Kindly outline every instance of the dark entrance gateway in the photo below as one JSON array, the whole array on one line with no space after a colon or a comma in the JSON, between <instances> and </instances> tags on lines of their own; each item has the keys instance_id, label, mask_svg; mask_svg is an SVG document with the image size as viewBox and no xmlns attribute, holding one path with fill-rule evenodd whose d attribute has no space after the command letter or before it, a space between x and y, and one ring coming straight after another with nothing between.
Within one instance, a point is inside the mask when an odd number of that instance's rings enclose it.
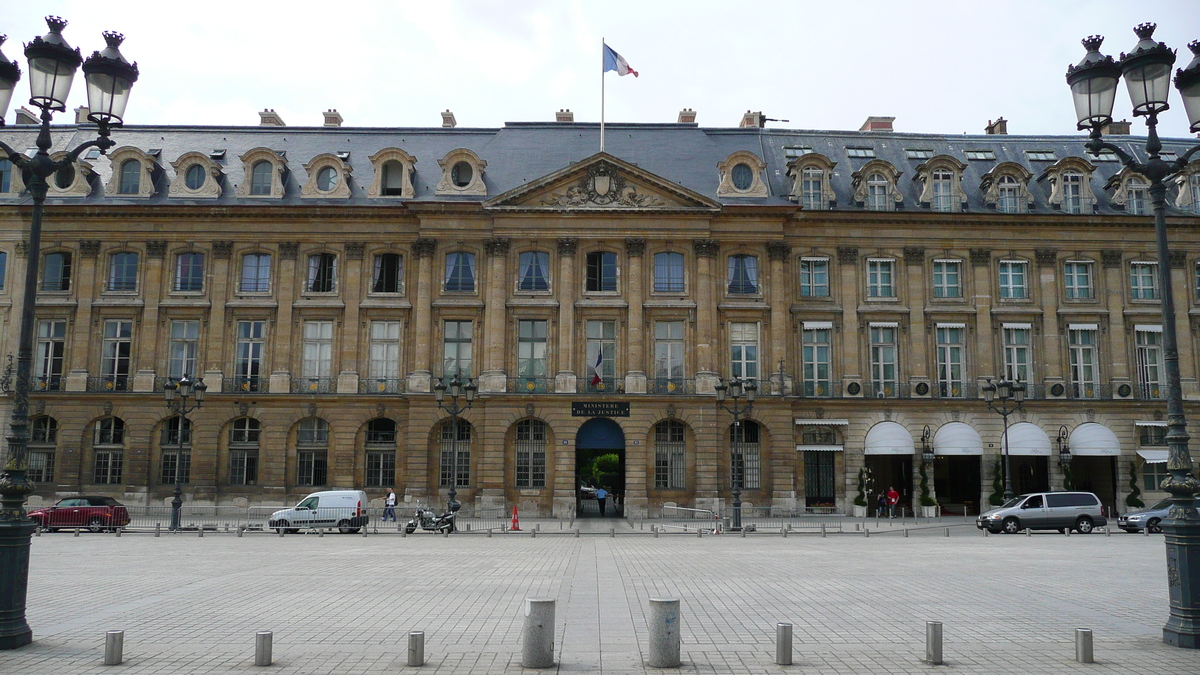
<instances>
[{"instance_id":1,"label":"dark entrance gateway","mask_svg":"<svg viewBox=\"0 0 1200 675\"><path fill-rule=\"evenodd\" d=\"M595 494L595 488L603 488L609 493L604 516L619 517L623 514L623 500L625 493L626 462L624 433L619 424L612 419L605 417L594 417L583 424L577 433L575 443L576 470L575 475L577 517L601 517Z\"/></svg>"}]
</instances>

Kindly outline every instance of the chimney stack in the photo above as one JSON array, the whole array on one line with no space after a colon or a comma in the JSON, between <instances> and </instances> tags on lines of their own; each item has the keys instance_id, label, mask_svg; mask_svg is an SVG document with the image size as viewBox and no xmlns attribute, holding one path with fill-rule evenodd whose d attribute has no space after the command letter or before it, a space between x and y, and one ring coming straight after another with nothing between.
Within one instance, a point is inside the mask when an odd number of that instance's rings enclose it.
<instances>
[{"instance_id":1,"label":"chimney stack","mask_svg":"<svg viewBox=\"0 0 1200 675\"><path fill-rule=\"evenodd\" d=\"M335 109L330 109L323 113L324 117L324 127L339 127L342 125L343 119L342 115Z\"/></svg>"},{"instance_id":2,"label":"chimney stack","mask_svg":"<svg viewBox=\"0 0 1200 675\"><path fill-rule=\"evenodd\" d=\"M696 124L696 112L690 108L684 108L679 113L677 120L677 124Z\"/></svg>"},{"instance_id":3,"label":"chimney stack","mask_svg":"<svg viewBox=\"0 0 1200 675\"><path fill-rule=\"evenodd\" d=\"M85 106L80 106L75 109L75 124L85 124L89 123L88 116L90 113L89 107Z\"/></svg>"},{"instance_id":4,"label":"chimney stack","mask_svg":"<svg viewBox=\"0 0 1200 675\"><path fill-rule=\"evenodd\" d=\"M744 128L763 128L765 125L764 115L761 111L757 112L752 112L747 110L742 119L739 127Z\"/></svg>"},{"instance_id":5,"label":"chimney stack","mask_svg":"<svg viewBox=\"0 0 1200 675\"><path fill-rule=\"evenodd\" d=\"M1007 135L1007 121L1002 116L994 121L989 120L984 132L988 135Z\"/></svg>"},{"instance_id":6,"label":"chimney stack","mask_svg":"<svg viewBox=\"0 0 1200 675\"><path fill-rule=\"evenodd\" d=\"M16 110L16 124L21 125L36 125L40 123L37 113L23 106Z\"/></svg>"},{"instance_id":7,"label":"chimney stack","mask_svg":"<svg viewBox=\"0 0 1200 675\"><path fill-rule=\"evenodd\" d=\"M1103 126L1101 131L1103 135L1130 135L1131 131L1131 123L1127 120L1123 120L1121 121L1113 121Z\"/></svg>"},{"instance_id":8,"label":"chimney stack","mask_svg":"<svg viewBox=\"0 0 1200 675\"><path fill-rule=\"evenodd\" d=\"M271 126L284 127L286 125L280 116L272 109L265 109L259 113L260 117L260 126Z\"/></svg>"},{"instance_id":9,"label":"chimney stack","mask_svg":"<svg viewBox=\"0 0 1200 675\"><path fill-rule=\"evenodd\" d=\"M869 116L862 126L859 131L868 132L889 132L893 131L893 123L896 117L880 116Z\"/></svg>"},{"instance_id":10,"label":"chimney stack","mask_svg":"<svg viewBox=\"0 0 1200 675\"><path fill-rule=\"evenodd\" d=\"M562 109L556 113L556 122L567 123L574 123L574 117L573 112L568 109Z\"/></svg>"},{"instance_id":11,"label":"chimney stack","mask_svg":"<svg viewBox=\"0 0 1200 675\"><path fill-rule=\"evenodd\" d=\"M456 127L456 120L454 114L448 109L441 113L442 121L442 128L451 128Z\"/></svg>"}]
</instances>

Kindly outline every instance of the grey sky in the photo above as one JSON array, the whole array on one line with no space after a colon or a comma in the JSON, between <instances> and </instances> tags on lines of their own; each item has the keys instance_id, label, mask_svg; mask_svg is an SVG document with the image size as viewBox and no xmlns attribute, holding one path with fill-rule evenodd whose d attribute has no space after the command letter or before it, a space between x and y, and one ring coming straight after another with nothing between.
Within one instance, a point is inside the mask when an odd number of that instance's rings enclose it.
<instances>
[{"instance_id":1,"label":"grey sky","mask_svg":"<svg viewBox=\"0 0 1200 675\"><path fill-rule=\"evenodd\" d=\"M1003 115L1015 134L1074 134L1074 117L1064 77L1066 67L1084 56L1078 40L1094 32L1107 37L1102 51L1116 55L1137 43L1131 27L1145 20L1160 24L1155 37L1180 51L1177 67L1191 61L1186 42L1200 38L1200 1L1186 0L1146 2L1038 0L932 2L909 0L837 2L611 0L603 1L441 1L437 2L212 0L202 3L126 0L114 3L40 0L2 3L0 31L10 36L3 53L25 67L21 44L46 31L42 16L53 13L70 20L65 37L87 55L102 45L100 30L118 30L127 36L122 51L142 69L127 112L128 124L255 125L259 109L274 108L290 126L321 125L323 110L337 108L350 126L438 126L440 110L452 109L460 126L498 126L507 121L553 120L556 109L570 108L579 122L600 120L600 37L626 58L641 77L607 75L609 122L674 122L681 107L695 108L701 126L736 126L747 109L790 121L769 126L804 129L857 129L868 115L895 115L897 131L980 134L987 121ZM1171 90L1174 108L1162 117L1160 134L1188 136L1178 92ZM1129 98L1121 92L1113 117L1129 118ZM81 80L72 91L71 107L86 103ZM28 100L28 82L21 81L12 108ZM1139 119L1133 133L1145 133Z\"/></svg>"}]
</instances>

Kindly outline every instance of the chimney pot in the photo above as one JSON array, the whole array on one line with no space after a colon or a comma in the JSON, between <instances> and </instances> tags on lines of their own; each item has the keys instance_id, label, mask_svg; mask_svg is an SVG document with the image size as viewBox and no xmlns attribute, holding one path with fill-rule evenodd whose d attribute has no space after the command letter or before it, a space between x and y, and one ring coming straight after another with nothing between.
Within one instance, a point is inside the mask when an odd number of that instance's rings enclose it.
<instances>
[{"instance_id":1,"label":"chimney pot","mask_svg":"<svg viewBox=\"0 0 1200 675\"><path fill-rule=\"evenodd\" d=\"M573 112L568 109L562 109L556 113L556 122L570 123L574 122L574 117Z\"/></svg>"},{"instance_id":2,"label":"chimney pot","mask_svg":"<svg viewBox=\"0 0 1200 675\"><path fill-rule=\"evenodd\" d=\"M26 107L22 106L16 110L16 124L21 125L34 125L39 124L38 114Z\"/></svg>"},{"instance_id":3,"label":"chimney pot","mask_svg":"<svg viewBox=\"0 0 1200 675\"><path fill-rule=\"evenodd\" d=\"M272 109L265 109L259 113L260 117L260 126L273 126L282 127L286 126L280 115L279 115Z\"/></svg>"},{"instance_id":4,"label":"chimney pot","mask_svg":"<svg viewBox=\"0 0 1200 675\"><path fill-rule=\"evenodd\" d=\"M335 109L330 109L323 113L324 117L324 127L339 127L342 125L343 119L342 115Z\"/></svg>"},{"instance_id":5,"label":"chimney pot","mask_svg":"<svg viewBox=\"0 0 1200 675\"><path fill-rule=\"evenodd\" d=\"M456 119L453 113L448 109L441 113L442 121L442 128L451 128L456 127Z\"/></svg>"},{"instance_id":6,"label":"chimney pot","mask_svg":"<svg viewBox=\"0 0 1200 675\"><path fill-rule=\"evenodd\" d=\"M862 126L859 131L868 132L889 132L893 131L893 123L896 117L882 116L869 116Z\"/></svg>"},{"instance_id":7,"label":"chimney pot","mask_svg":"<svg viewBox=\"0 0 1200 675\"><path fill-rule=\"evenodd\" d=\"M677 123L682 124L694 124L696 121L696 112L690 108L684 108L679 113L677 119Z\"/></svg>"},{"instance_id":8,"label":"chimney pot","mask_svg":"<svg viewBox=\"0 0 1200 675\"><path fill-rule=\"evenodd\" d=\"M75 124L84 124L89 123L88 116L90 113L90 108L86 106L80 106L75 109Z\"/></svg>"},{"instance_id":9,"label":"chimney pot","mask_svg":"<svg viewBox=\"0 0 1200 675\"><path fill-rule=\"evenodd\" d=\"M1131 123L1127 120L1123 120L1121 121L1113 121L1103 127L1102 128L1102 135L1129 135L1131 132Z\"/></svg>"},{"instance_id":10,"label":"chimney pot","mask_svg":"<svg viewBox=\"0 0 1200 675\"><path fill-rule=\"evenodd\" d=\"M994 121L989 120L984 132L988 135L1007 135L1007 121L1002 116Z\"/></svg>"}]
</instances>

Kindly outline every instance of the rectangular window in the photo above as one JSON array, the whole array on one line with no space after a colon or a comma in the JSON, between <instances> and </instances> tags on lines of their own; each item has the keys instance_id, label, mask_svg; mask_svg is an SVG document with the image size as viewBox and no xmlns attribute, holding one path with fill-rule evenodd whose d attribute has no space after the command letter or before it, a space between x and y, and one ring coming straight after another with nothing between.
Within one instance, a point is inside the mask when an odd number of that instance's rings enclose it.
<instances>
[{"instance_id":1,"label":"rectangular window","mask_svg":"<svg viewBox=\"0 0 1200 675\"><path fill-rule=\"evenodd\" d=\"M69 291L72 274L72 258L70 252L48 253L43 260L42 281L41 290L49 292L64 291Z\"/></svg>"},{"instance_id":2,"label":"rectangular window","mask_svg":"<svg viewBox=\"0 0 1200 675\"><path fill-rule=\"evenodd\" d=\"M875 152L873 148L867 147L851 147L847 146L846 151L847 157L852 158L875 158Z\"/></svg>"},{"instance_id":3,"label":"rectangular window","mask_svg":"<svg viewBox=\"0 0 1200 675\"><path fill-rule=\"evenodd\" d=\"M1136 178L1130 178L1127 183L1127 212L1132 215L1146 215L1150 213L1150 204L1148 192L1148 185L1146 182Z\"/></svg>"},{"instance_id":4,"label":"rectangular window","mask_svg":"<svg viewBox=\"0 0 1200 675\"><path fill-rule=\"evenodd\" d=\"M1028 160L1033 161L1056 161L1056 155L1054 151L1046 150L1027 150L1026 153Z\"/></svg>"},{"instance_id":5,"label":"rectangular window","mask_svg":"<svg viewBox=\"0 0 1200 675\"><path fill-rule=\"evenodd\" d=\"M586 321L586 363L583 371L588 391L614 391L615 373L616 343L615 339L616 321Z\"/></svg>"},{"instance_id":6,"label":"rectangular window","mask_svg":"<svg viewBox=\"0 0 1200 675\"><path fill-rule=\"evenodd\" d=\"M995 160L996 156L994 150L988 149L982 149L978 150L965 150L964 154L967 159L973 161L988 161Z\"/></svg>"},{"instance_id":7,"label":"rectangular window","mask_svg":"<svg viewBox=\"0 0 1200 675\"><path fill-rule=\"evenodd\" d=\"M138 254L134 252L121 252L111 255L107 291L135 291L137 287L137 276Z\"/></svg>"},{"instance_id":8,"label":"rectangular window","mask_svg":"<svg viewBox=\"0 0 1200 675\"><path fill-rule=\"evenodd\" d=\"M517 424L515 447L515 486L520 489L538 489L546 487L546 424L536 420L525 420Z\"/></svg>"},{"instance_id":9,"label":"rectangular window","mask_svg":"<svg viewBox=\"0 0 1200 675\"><path fill-rule=\"evenodd\" d=\"M383 380L385 384L400 379L400 353L401 321L373 321L370 328L369 365L369 373L371 378Z\"/></svg>"},{"instance_id":10,"label":"rectangular window","mask_svg":"<svg viewBox=\"0 0 1200 675\"><path fill-rule=\"evenodd\" d=\"M1023 299L1028 297L1027 274L1027 265L1026 261L1002 260L999 264L999 289L1001 298Z\"/></svg>"},{"instance_id":11,"label":"rectangular window","mask_svg":"<svg viewBox=\"0 0 1200 675\"><path fill-rule=\"evenodd\" d=\"M403 260L401 255L393 253L384 253L375 256L374 261L372 292L377 293L398 293L402 291Z\"/></svg>"},{"instance_id":12,"label":"rectangular window","mask_svg":"<svg viewBox=\"0 0 1200 675\"><path fill-rule=\"evenodd\" d=\"M936 331L936 340L939 396L944 397L960 397L964 395L964 351L963 347L964 333L964 328L960 326L937 326Z\"/></svg>"},{"instance_id":13,"label":"rectangular window","mask_svg":"<svg viewBox=\"0 0 1200 675\"><path fill-rule=\"evenodd\" d=\"M123 390L127 389L130 366L132 331L132 321L126 320L105 320L104 325L104 330L102 342L102 375L106 382L112 383L112 388L116 390Z\"/></svg>"},{"instance_id":14,"label":"rectangular window","mask_svg":"<svg viewBox=\"0 0 1200 675\"><path fill-rule=\"evenodd\" d=\"M65 340L66 320L40 320L37 325L37 338L35 353L33 380L30 385L31 391L61 391L65 348Z\"/></svg>"},{"instance_id":15,"label":"rectangular window","mask_svg":"<svg viewBox=\"0 0 1200 675\"><path fill-rule=\"evenodd\" d=\"M28 466L27 477L31 482L40 483L54 482L54 473L55 453L53 448L43 449L31 445L28 451Z\"/></svg>"},{"instance_id":16,"label":"rectangular window","mask_svg":"<svg viewBox=\"0 0 1200 675\"><path fill-rule=\"evenodd\" d=\"M1005 369L1004 377L1010 381L1031 382L1032 375L1031 366L1031 328L1024 325L1019 327L1011 325L1006 325L1002 328L1003 332L1004 365Z\"/></svg>"},{"instance_id":17,"label":"rectangular window","mask_svg":"<svg viewBox=\"0 0 1200 675\"><path fill-rule=\"evenodd\" d=\"M748 255L733 255L728 258L727 290L728 294L758 294L757 257Z\"/></svg>"},{"instance_id":18,"label":"rectangular window","mask_svg":"<svg viewBox=\"0 0 1200 675\"><path fill-rule=\"evenodd\" d=\"M1140 399L1159 399L1165 397L1165 384L1163 376L1163 367L1162 335L1160 326L1145 326L1136 328L1136 362Z\"/></svg>"},{"instance_id":19,"label":"rectangular window","mask_svg":"<svg viewBox=\"0 0 1200 675\"><path fill-rule=\"evenodd\" d=\"M831 363L831 328L810 328L806 326L802 332L803 390L805 396L813 397L832 396Z\"/></svg>"},{"instance_id":20,"label":"rectangular window","mask_svg":"<svg viewBox=\"0 0 1200 675\"><path fill-rule=\"evenodd\" d=\"M867 293L868 297L877 298L891 298L896 297L893 273L894 260L868 259L867 264L868 278Z\"/></svg>"},{"instance_id":21,"label":"rectangular window","mask_svg":"<svg viewBox=\"0 0 1200 675\"><path fill-rule=\"evenodd\" d=\"M541 251L528 251L520 254L519 261L519 272L518 291L549 291L549 254Z\"/></svg>"},{"instance_id":22,"label":"rectangular window","mask_svg":"<svg viewBox=\"0 0 1200 675\"><path fill-rule=\"evenodd\" d=\"M391 486L395 481L396 450L377 451L368 449L365 454L365 482L367 487L384 487Z\"/></svg>"},{"instance_id":23,"label":"rectangular window","mask_svg":"<svg viewBox=\"0 0 1200 675\"><path fill-rule=\"evenodd\" d=\"M1071 214L1081 214L1083 211L1083 175L1076 172L1063 172L1060 178L1062 185L1062 211Z\"/></svg>"},{"instance_id":24,"label":"rectangular window","mask_svg":"<svg viewBox=\"0 0 1200 675\"><path fill-rule=\"evenodd\" d=\"M617 257L615 253L607 252L593 252L586 255L586 268L585 291L590 292L615 292L617 288Z\"/></svg>"},{"instance_id":25,"label":"rectangular window","mask_svg":"<svg viewBox=\"0 0 1200 675\"><path fill-rule=\"evenodd\" d=\"M257 485L258 450L234 449L229 450L230 464L230 485Z\"/></svg>"},{"instance_id":26,"label":"rectangular window","mask_svg":"<svg viewBox=\"0 0 1200 675\"><path fill-rule=\"evenodd\" d=\"M835 507L835 457L836 453L823 451L804 451L805 491L806 507Z\"/></svg>"},{"instance_id":27,"label":"rectangular window","mask_svg":"<svg viewBox=\"0 0 1200 675\"><path fill-rule=\"evenodd\" d=\"M876 397L888 397L897 395L897 366L896 327L890 326L871 326L869 330L870 346L871 383L874 390L872 394Z\"/></svg>"},{"instance_id":28,"label":"rectangular window","mask_svg":"<svg viewBox=\"0 0 1200 675\"><path fill-rule=\"evenodd\" d=\"M450 377L457 374L463 377L470 377L472 373L472 338L473 326L471 321L445 321L444 326L444 345L443 376Z\"/></svg>"},{"instance_id":29,"label":"rectangular window","mask_svg":"<svg viewBox=\"0 0 1200 675\"><path fill-rule=\"evenodd\" d=\"M475 288L475 254L467 252L455 252L447 254L446 260L446 271L444 283L444 292L473 292Z\"/></svg>"},{"instance_id":30,"label":"rectangular window","mask_svg":"<svg viewBox=\"0 0 1200 675\"><path fill-rule=\"evenodd\" d=\"M321 486L327 484L328 450L304 449L299 449L297 453L297 484L304 486Z\"/></svg>"},{"instance_id":31,"label":"rectangular window","mask_svg":"<svg viewBox=\"0 0 1200 675\"><path fill-rule=\"evenodd\" d=\"M0 291L4 290L5 286L7 262L7 253L0 250ZM4 190L0 190L1 194Z\"/></svg>"},{"instance_id":32,"label":"rectangular window","mask_svg":"<svg viewBox=\"0 0 1200 675\"><path fill-rule=\"evenodd\" d=\"M1141 425L1137 427L1139 434L1139 446L1146 447L1164 447L1168 446L1166 435L1168 428L1165 422L1160 425Z\"/></svg>"},{"instance_id":33,"label":"rectangular window","mask_svg":"<svg viewBox=\"0 0 1200 675\"><path fill-rule=\"evenodd\" d=\"M655 254L654 291L664 293L681 293L685 292L684 258L683 254L674 252L664 252Z\"/></svg>"},{"instance_id":34,"label":"rectangular window","mask_svg":"<svg viewBox=\"0 0 1200 675\"><path fill-rule=\"evenodd\" d=\"M784 146L785 158L791 159L812 153L813 149L808 146Z\"/></svg>"},{"instance_id":35,"label":"rectangular window","mask_svg":"<svg viewBox=\"0 0 1200 675\"><path fill-rule=\"evenodd\" d=\"M271 255L264 253L245 254L242 259L242 268L239 291L243 293L265 293L270 291Z\"/></svg>"},{"instance_id":36,"label":"rectangular window","mask_svg":"<svg viewBox=\"0 0 1200 675\"><path fill-rule=\"evenodd\" d=\"M825 210L829 208L824 189L824 170L812 167L803 169L801 178L802 182L801 187L803 208L807 210Z\"/></svg>"},{"instance_id":37,"label":"rectangular window","mask_svg":"<svg viewBox=\"0 0 1200 675\"><path fill-rule=\"evenodd\" d=\"M655 371L656 385L665 387L669 384L682 385L684 376L684 321L656 321L655 326Z\"/></svg>"},{"instance_id":38,"label":"rectangular window","mask_svg":"<svg viewBox=\"0 0 1200 675\"><path fill-rule=\"evenodd\" d=\"M176 271L174 285L174 290L181 292L203 292L204 272L204 254L198 252L180 253L176 259Z\"/></svg>"},{"instance_id":39,"label":"rectangular window","mask_svg":"<svg viewBox=\"0 0 1200 675\"><path fill-rule=\"evenodd\" d=\"M257 392L266 391L265 383L262 379L264 348L265 343L264 336L265 321L238 321L234 368L237 391L248 392Z\"/></svg>"},{"instance_id":40,"label":"rectangular window","mask_svg":"<svg viewBox=\"0 0 1200 675\"><path fill-rule=\"evenodd\" d=\"M955 210L953 198L954 174L946 170L935 170L931 174L933 192L930 207L934 212L950 212Z\"/></svg>"},{"instance_id":41,"label":"rectangular window","mask_svg":"<svg viewBox=\"0 0 1200 675\"><path fill-rule=\"evenodd\" d=\"M305 321L304 326L301 377L310 380L306 385L305 392L331 391L333 321Z\"/></svg>"},{"instance_id":42,"label":"rectangular window","mask_svg":"<svg viewBox=\"0 0 1200 675\"><path fill-rule=\"evenodd\" d=\"M1094 297L1092 281L1092 263L1084 261L1067 261L1064 265L1064 280L1066 299L1090 299Z\"/></svg>"},{"instance_id":43,"label":"rectangular window","mask_svg":"<svg viewBox=\"0 0 1200 675\"><path fill-rule=\"evenodd\" d=\"M196 362L198 349L199 331L199 321L188 320L171 322L168 350L169 357L168 370L168 376L174 378L180 378L186 375L196 375L198 371Z\"/></svg>"},{"instance_id":44,"label":"rectangular window","mask_svg":"<svg viewBox=\"0 0 1200 675\"><path fill-rule=\"evenodd\" d=\"M929 159L933 157L933 151L928 149L918 149L906 148L905 151L907 159Z\"/></svg>"},{"instance_id":45,"label":"rectangular window","mask_svg":"<svg viewBox=\"0 0 1200 675\"><path fill-rule=\"evenodd\" d=\"M94 484L118 484L122 483L123 463L123 449L104 449L96 448L94 452L95 459L94 466Z\"/></svg>"},{"instance_id":46,"label":"rectangular window","mask_svg":"<svg viewBox=\"0 0 1200 675\"><path fill-rule=\"evenodd\" d=\"M998 182L998 194L997 211L1004 213L1018 213L1024 210L1020 198L1021 188L1016 178L1010 175L1002 175Z\"/></svg>"},{"instance_id":47,"label":"rectangular window","mask_svg":"<svg viewBox=\"0 0 1200 675\"><path fill-rule=\"evenodd\" d=\"M759 324L755 323L731 323L730 328L731 370L731 376L746 380L756 380L758 376L758 358Z\"/></svg>"},{"instance_id":48,"label":"rectangular window","mask_svg":"<svg viewBox=\"0 0 1200 675\"><path fill-rule=\"evenodd\" d=\"M547 322L543 320L523 320L518 322L518 353L517 376L523 378L531 378L538 379L547 377Z\"/></svg>"},{"instance_id":49,"label":"rectangular window","mask_svg":"<svg viewBox=\"0 0 1200 675\"><path fill-rule=\"evenodd\" d=\"M306 288L307 292L320 293L334 292L336 288L337 266L337 256L331 253L309 255L308 262L307 279Z\"/></svg>"},{"instance_id":50,"label":"rectangular window","mask_svg":"<svg viewBox=\"0 0 1200 675\"><path fill-rule=\"evenodd\" d=\"M933 289L935 298L962 298L962 292L961 262L956 260L935 260L933 264Z\"/></svg>"},{"instance_id":51,"label":"rectangular window","mask_svg":"<svg viewBox=\"0 0 1200 675\"><path fill-rule=\"evenodd\" d=\"M827 258L801 258L800 263L800 293L802 297L829 297L829 276L828 272L829 262Z\"/></svg>"},{"instance_id":52,"label":"rectangular window","mask_svg":"<svg viewBox=\"0 0 1200 675\"><path fill-rule=\"evenodd\" d=\"M459 418L454 418L442 424L440 451L441 457L439 487L470 487L470 457L471 427L468 422Z\"/></svg>"},{"instance_id":53,"label":"rectangular window","mask_svg":"<svg viewBox=\"0 0 1200 675\"><path fill-rule=\"evenodd\" d=\"M1158 286L1158 263L1144 263L1136 262L1131 264L1130 273L1130 284L1131 298L1135 300L1155 300L1159 299Z\"/></svg>"},{"instance_id":54,"label":"rectangular window","mask_svg":"<svg viewBox=\"0 0 1200 675\"><path fill-rule=\"evenodd\" d=\"M685 440L685 429L683 423L669 420L657 424L655 428L655 489L686 489Z\"/></svg>"},{"instance_id":55,"label":"rectangular window","mask_svg":"<svg viewBox=\"0 0 1200 675\"><path fill-rule=\"evenodd\" d=\"M1144 489L1148 491L1163 491L1162 484L1170 475L1165 462L1157 462L1155 463L1145 462L1142 467L1143 483Z\"/></svg>"},{"instance_id":56,"label":"rectangular window","mask_svg":"<svg viewBox=\"0 0 1200 675\"><path fill-rule=\"evenodd\" d=\"M1073 397L1085 399L1098 398L1099 394L1098 386L1099 380L1096 333L1097 328L1069 326L1069 344L1071 380L1070 384Z\"/></svg>"},{"instance_id":57,"label":"rectangular window","mask_svg":"<svg viewBox=\"0 0 1200 675\"><path fill-rule=\"evenodd\" d=\"M748 490L756 490L761 488L761 458L759 426L756 422L742 420L735 423L730 427L730 448L731 458L730 475L732 484Z\"/></svg>"}]
</instances>

